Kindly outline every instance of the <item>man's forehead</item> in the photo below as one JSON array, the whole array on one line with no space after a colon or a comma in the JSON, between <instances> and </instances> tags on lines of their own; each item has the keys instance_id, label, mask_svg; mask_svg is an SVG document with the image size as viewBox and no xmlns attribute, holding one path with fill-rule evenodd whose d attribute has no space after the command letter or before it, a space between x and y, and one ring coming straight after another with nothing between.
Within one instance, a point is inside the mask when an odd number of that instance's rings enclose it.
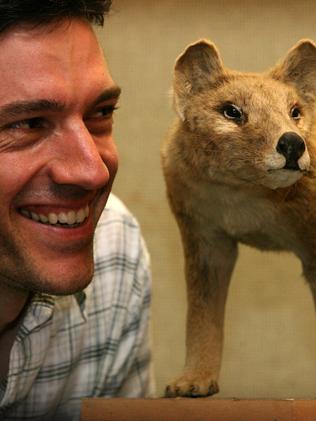
<instances>
[{"instance_id":1,"label":"man's forehead","mask_svg":"<svg viewBox=\"0 0 316 421\"><path fill-rule=\"evenodd\" d=\"M75 53L83 55L89 52L103 56L103 52L95 33L90 23L81 19L69 19L38 26L30 25L16 25L3 32L0 36L0 46L5 47L7 44L11 50L23 49L31 52L42 49L44 54L56 51L66 52L70 56ZM19 60L19 55L15 57Z\"/></svg>"},{"instance_id":2,"label":"man's forehead","mask_svg":"<svg viewBox=\"0 0 316 421\"><path fill-rule=\"evenodd\" d=\"M0 57L0 71L2 75L0 82L0 90L2 94L0 101L0 106L9 103L28 101L56 100L60 103L68 101L73 102L77 101L91 102L102 96L103 100L119 96L120 89L114 84L107 67L102 50L89 23L79 20L74 20L63 25L51 28L46 34L39 32L34 28L29 32L25 29L19 28L7 34L5 38L0 38L0 48L3 47L3 52ZM37 37L32 37L33 32L37 33Z\"/></svg>"}]
</instances>

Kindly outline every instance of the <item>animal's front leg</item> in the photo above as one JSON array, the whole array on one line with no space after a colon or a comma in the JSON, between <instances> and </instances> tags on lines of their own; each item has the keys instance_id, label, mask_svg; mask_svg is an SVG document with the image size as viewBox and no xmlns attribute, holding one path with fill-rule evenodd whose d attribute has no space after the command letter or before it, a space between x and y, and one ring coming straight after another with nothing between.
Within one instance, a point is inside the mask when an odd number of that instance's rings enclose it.
<instances>
[{"instance_id":1,"label":"animal's front leg","mask_svg":"<svg viewBox=\"0 0 316 421\"><path fill-rule=\"evenodd\" d=\"M182 230L182 236L185 254L188 306L186 340L186 360L185 367L181 375L168 384L166 390L166 396L170 397L181 396L197 397L211 395L218 392L219 388L217 383L219 372L222 352L224 312L229 283L237 255L237 247L235 242L223 234L213 234L207 238L189 230L184 226Z\"/></svg>"}]
</instances>

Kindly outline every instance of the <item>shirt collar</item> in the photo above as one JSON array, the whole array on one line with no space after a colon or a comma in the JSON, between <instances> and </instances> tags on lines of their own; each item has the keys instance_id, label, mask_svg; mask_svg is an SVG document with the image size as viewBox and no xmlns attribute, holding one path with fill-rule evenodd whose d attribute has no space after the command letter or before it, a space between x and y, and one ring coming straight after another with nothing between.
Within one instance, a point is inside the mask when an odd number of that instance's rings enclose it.
<instances>
[{"instance_id":1,"label":"shirt collar","mask_svg":"<svg viewBox=\"0 0 316 421\"><path fill-rule=\"evenodd\" d=\"M47 294L43 294L35 293L31 298L27 308L19 330L19 333L24 336L36 328L41 326L48 322L52 317L54 309L55 303L54 297Z\"/></svg>"},{"instance_id":2,"label":"shirt collar","mask_svg":"<svg viewBox=\"0 0 316 421\"><path fill-rule=\"evenodd\" d=\"M83 318L86 319L85 309L86 303L86 301L87 295L85 290L81 291L80 291L75 294L75 297L81 312Z\"/></svg>"},{"instance_id":3,"label":"shirt collar","mask_svg":"<svg viewBox=\"0 0 316 421\"><path fill-rule=\"evenodd\" d=\"M52 319L56 302L64 298L63 296L58 296L47 294L39 293L35 293L31 299L27 309L23 320L21 326L21 333L27 334L34 329L42 326L49 322ZM79 291L73 295L74 298L79 308L82 318L86 320L85 306L86 302L86 291Z\"/></svg>"}]
</instances>

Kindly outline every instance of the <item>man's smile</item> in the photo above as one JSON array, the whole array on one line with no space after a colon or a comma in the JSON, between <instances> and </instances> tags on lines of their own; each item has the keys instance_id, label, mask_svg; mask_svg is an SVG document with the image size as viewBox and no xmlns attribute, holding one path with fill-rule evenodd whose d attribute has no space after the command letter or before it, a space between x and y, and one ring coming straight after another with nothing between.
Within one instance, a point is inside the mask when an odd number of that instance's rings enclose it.
<instances>
[{"instance_id":1,"label":"man's smile","mask_svg":"<svg viewBox=\"0 0 316 421\"><path fill-rule=\"evenodd\" d=\"M15 232L19 233L19 237L24 243L30 244L33 249L46 256L50 256L49 260L56 258L59 262L71 254L75 258L76 253L80 250L82 252L90 248L98 215L96 215L96 204L95 200L85 200L78 204L72 203L65 204L58 203L54 204L51 202L40 205L26 204L22 204L15 208L15 212L11 214ZM75 260L79 261L78 256Z\"/></svg>"},{"instance_id":2,"label":"man's smile","mask_svg":"<svg viewBox=\"0 0 316 421\"><path fill-rule=\"evenodd\" d=\"M23 208L19 209L20 213L27 218L31 219L34 221L50 225L66 227L76 227L81 225L86 219L89 215L89 206L87 205L77 210L72 210L57 212L47 211L37 212Z\"/></svg>"}]
</instances>

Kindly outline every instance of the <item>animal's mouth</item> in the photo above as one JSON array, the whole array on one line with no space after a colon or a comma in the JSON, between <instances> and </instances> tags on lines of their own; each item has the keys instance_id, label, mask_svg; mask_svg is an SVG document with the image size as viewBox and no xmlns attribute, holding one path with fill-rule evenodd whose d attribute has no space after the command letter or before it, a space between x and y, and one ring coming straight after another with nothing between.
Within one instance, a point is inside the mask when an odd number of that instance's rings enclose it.
<instances>
[{"instance_id":1,"label":"animal's mouth","mask_svg":"<svg viewBox=\"0 0 316 421\"><path fill-rule=\"evenodd\" d=\"M285 172L294 173L298 172L299 173L306 174L310 171L305 169L300 169L299 167L295 168L290 168L284 167L282 168L268 169L267 172L270 173L274 173L283 171Z\"/></svg>"},{"instance_id":2,"label":"animal's mouth","mask_svg":"<svg viewBox=\"0 0 316 421\"><path fill-rule=\"evenodd\" d=\"M51 225L57 227L70 228L74 228L82 225L89 216L89 206L87 205L77 210L74 209L66 211L56 212L37 212L33 210L22 208L19 209L19 213L25 217L34 221L42 224Z\"/></svg>"},{"instance_id":3,"label":"animal's mouth","mask_svg":"<svg viewBox=\"0 0 316 421\"><path fill-rule=\"evenodd\" d=\"M298 169L296 170L291 169L287 169L283 167L278 169L268 169L265 176L263 176L259 183L267 187L274 189L279 188L283 188L291 186L304 176L307 172L307 170Z\"/></svg>"}]
</instances>

